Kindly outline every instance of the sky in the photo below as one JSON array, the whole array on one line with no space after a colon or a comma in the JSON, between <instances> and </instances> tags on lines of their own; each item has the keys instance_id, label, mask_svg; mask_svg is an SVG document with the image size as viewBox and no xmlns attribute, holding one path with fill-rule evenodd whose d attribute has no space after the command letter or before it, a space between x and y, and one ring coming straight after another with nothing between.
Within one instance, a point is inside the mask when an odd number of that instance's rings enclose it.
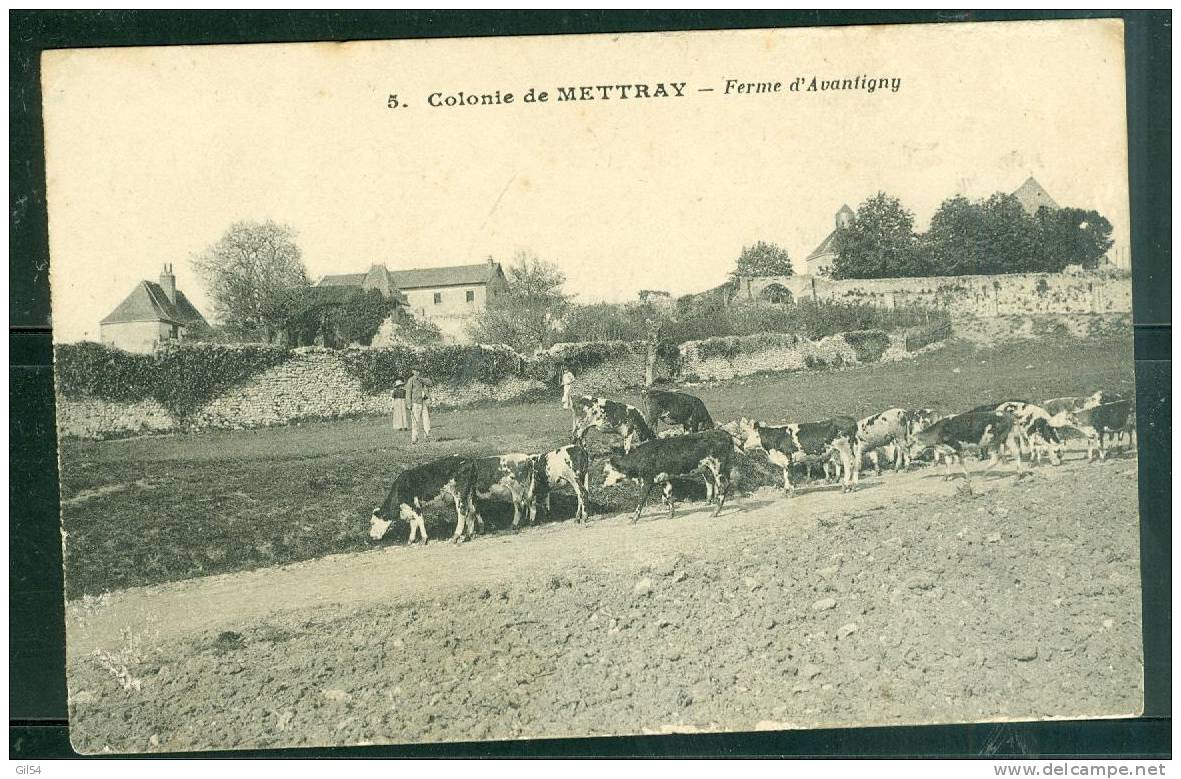
<instances>
[{"instance_id":1,"label":"sky","mask_svg":"<svg viewBox=\"0 0 1181 779\"><path fill-rule=\"evenodd\" d=\"M504 263L523 250L559 265L580 301L633 299L640 288L687 294L723 283L742 247L763 239L786 247L798 266L832 228L835 211L883 190L900 198L922 230L941 201L958 192L973 198L1015 189L1032 174L1060 205L1096 208L1112 221L1117 248L1127 243L1128 211L1122 24L1116 20L607 35L72 50L45 53L43 78L54 334L57 342L98 338L98 323L143 279L157 279L163 263L173 263L179 288L212 320L213 308L189 262L236 221L270 219L293 227L310 276L363 271L376 262L392 269L474 263L490 255ZM684 82L685 97L558 101L557 88L586 85L669 84ZM899 90L789 91L793 80L857 78L900 78ZM484 93L515 94L509 105L429 107L430 94ZM725 93L726 80L782 83L779 93ZM549 93L548 102L523 103L530 86Z\"/></svg>"}]
</instances>

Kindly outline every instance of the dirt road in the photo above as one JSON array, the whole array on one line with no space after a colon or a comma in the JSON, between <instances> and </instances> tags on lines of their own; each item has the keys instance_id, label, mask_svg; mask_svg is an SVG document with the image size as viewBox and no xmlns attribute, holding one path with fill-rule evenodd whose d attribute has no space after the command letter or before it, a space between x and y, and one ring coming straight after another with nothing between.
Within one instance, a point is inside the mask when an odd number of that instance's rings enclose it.
<instances>
[{"instance_id":1,"label":"dirt road","mask_svg":"<svg viewBox=\"0 0 1181 779\"><path fill-rule=\"evenodd\" d=\"M788 500L772 489L737 498L717 520L700 504L685 504L671 521L654 508L634 527L624 515L592 522L586 528L562 522L455 546L441 541L425 548L390 547L287 566L117 592L100 601L69 604L72 741L80 751L176 750L792 727L1134 714L1140 707L1142 676L1136 461L1129 457L1093 466L1075 460L1015 482L1011 469L964 495L932 469L868 479L852 496L817 489Z\"/></svg>"}]
</instances>

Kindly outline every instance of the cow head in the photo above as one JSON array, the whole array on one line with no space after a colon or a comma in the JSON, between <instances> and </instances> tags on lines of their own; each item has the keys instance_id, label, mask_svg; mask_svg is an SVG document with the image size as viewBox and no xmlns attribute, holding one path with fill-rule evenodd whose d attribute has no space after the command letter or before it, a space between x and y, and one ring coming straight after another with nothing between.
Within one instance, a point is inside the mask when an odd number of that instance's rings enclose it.
<instances>
[{"instance_id":1,"label":"cow head","mask_svg":"<svg viewBox=\"0 0 1181 779\"><path fill-rule=\"evenodd\" d=\"M918 459L928 450L936 446L939 441L942 426L937 421L912 432L909 444L909 453L912 458Z\"/></svg>"},{"instance_id":2,"label":"cow head","mask_svg":"<svg viewBox=\"0 0 1181 779\"><path fill-rule=\"evenodd\" d=\"M909 412L912 428L912 432L916 433L931 426L936 421L938 417L934 409L925 408L914 409Z\"/></svg>"},{"instance_id":3,"label":"cow head","mask_svg":"<svg viewBox=\"0 0 1181 779\"><path fill-rule=\"evenodd\" d=\"M604 486L610 487L624 481L629 477L618 468L616 457L610 457L603 467L604 479Z\"/></svg>"},{"instance_id":4,"label":"cow head","mask_svg":"<svg viewBox=\"0 0 1181 779\"><path fill-rule=\"evenodd\" d=\"M742 449L747 450L762 448L762 440L758 430L759 426L758 422L743 417L738 421L737 433L735 437Z\"/></svg>"},{"instance_id":5,"label":"cow head","mask_svg":"<svg viewBox=\"0 0 1181 779\"><path fill-rule=\"evenodd\" d=\"M388 531L392 524L392 522L383 518L380 513L380 507L374 509L370 519L370 526L369 535L372 541L380 541Z\"/></svg>"}]
</instances>

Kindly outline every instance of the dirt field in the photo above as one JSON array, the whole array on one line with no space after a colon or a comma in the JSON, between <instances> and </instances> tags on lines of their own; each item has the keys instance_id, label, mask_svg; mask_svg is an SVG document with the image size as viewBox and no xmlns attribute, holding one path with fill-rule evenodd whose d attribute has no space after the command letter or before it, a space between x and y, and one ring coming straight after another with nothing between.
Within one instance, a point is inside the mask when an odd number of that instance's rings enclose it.
<instances>
[{"instance_id":1,"label":"dirt field","mask_svg":"<svg viewBox=\"0 0 1181 779\"><path fill-rule=\"evenodd\" d=\"M113 594L104 603L70 609L71 738L79 751L180 750L795 727L1135 714L1141 705L1142 677L1135 457L1090 466L1076 457L1016 482L1010 472L977 485L978 495L965 495L931 469L870 480L850 497L819 489L789 500L769 489L744 498L716 520L698 503L671 520L654 513L633 527L621 516L595 521L585 530L566 522L461 546L446 544L341 555L278 569L200 579Z\"/></svg>"}]
</instances>

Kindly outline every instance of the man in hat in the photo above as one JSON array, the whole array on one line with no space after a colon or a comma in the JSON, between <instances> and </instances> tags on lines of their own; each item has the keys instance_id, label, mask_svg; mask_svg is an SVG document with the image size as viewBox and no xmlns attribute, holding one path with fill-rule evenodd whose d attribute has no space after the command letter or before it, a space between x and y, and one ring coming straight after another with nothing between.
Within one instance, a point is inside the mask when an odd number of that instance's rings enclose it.
<instances>
[{"instance_id":1,"label":"man in hat","mask_svg":"<svg viewBox=\"0 0 1181 779\"><path fill-rule=\"evenodd\" d=\"M405 385L406 401L410 405L411 443L416 445L421 429L424 437L429 437L429 423L424 423L424 412L427 395L427 389L430 385L429 381L421 377L416 369L411 371L410 376Z\"/></svg>"}]
</instances>

